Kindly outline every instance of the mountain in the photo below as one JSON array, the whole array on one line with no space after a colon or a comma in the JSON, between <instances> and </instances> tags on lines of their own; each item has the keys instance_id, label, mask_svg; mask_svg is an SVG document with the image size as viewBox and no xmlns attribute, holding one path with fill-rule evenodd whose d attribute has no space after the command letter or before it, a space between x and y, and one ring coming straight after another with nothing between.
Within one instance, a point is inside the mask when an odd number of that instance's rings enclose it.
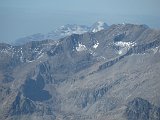
<instances>
[{"instance_id":1,"label":"mountain","mask_svg":"<svg viewBox=\"0 0 160 120\"><path fill-rule=\"evenodd\" d=\"M95 23L90 27L88 27L84 25L78 25L74 24L72 25L68 24L60 27L57 29L46 34L43 34L39 33L28 36L21 38L17 39L14 44L17 45L21 45L31 41L41 41L47 39L51 39L56 40L70 35L75 34L82 34L88 32L97 32L101 30L109 28L107 27L109 26L105 23L101 21L99 21Z\"/></svg>"},{"instance_id":2,"label":"mountain","mask_svg":"<svg viewBox=\"0 0 160 120\"><path fill-rule=\"evenodd\" d=\"M155 30L150 28L145 25L123 24L116 24L110 26L108 29L97 32L87 32L83 34L73 34L57 40L51 40L35 41L24 44L25 45L14 46L2 43L0 45L0 115L0 119L5 120L72 120L124 120L160 120L160 78L160 30Z\"/></svg>"},{"instance_id":3,"label":"mountain","mask_svg":"<svg viewBox=\"0 0 160 120\"><path fill-rule=\"evenodd\" d=\"M20 38L14 41L16 42L12 44L16 45L22 45L28 42L35 41L41 41L46 39L45 35L41 33L36 33L38 34L35 34L28 36Z\"/></svg>"},{"instance_id":4,"label":"mountain","mask_svg":"<svg viewBox=\"0 0 160 120\"><path fill-rule=\"evenodd\" d=\"M109 26L104 22L102 21L98 21L92 25L90 29L91 32L96 32L106 29L108 29Z\"/></svg>"},{"instance_id":5,"label":"mountain","mask_svg":"<svg viewBox=\"0 0 160 120\"><path fill-rule=\"evenodd\" d=\"M53 39L57 39L62 38L66 36L68 36L74 34L82 34L89 31L89 27L88 27L84 25L77 25L75 24L71 25L67 24L69 25L62 26L54 31L51 32L46 35L46 38Z\"/></svg>"}]
</instances>

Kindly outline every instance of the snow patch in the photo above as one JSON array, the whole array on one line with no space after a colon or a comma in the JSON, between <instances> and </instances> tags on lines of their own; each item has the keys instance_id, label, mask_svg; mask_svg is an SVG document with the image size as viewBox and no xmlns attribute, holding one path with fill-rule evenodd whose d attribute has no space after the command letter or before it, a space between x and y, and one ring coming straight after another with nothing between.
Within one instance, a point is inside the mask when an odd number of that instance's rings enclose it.
<instances>
[{"instance_id":1,"label":"snow patch","mask_svg":"<svg viewBox=\"0 0 160 120\"><path fill-rule=\"evenodd\" d=\"M96 24L95 28L91 31L94 32L94 33L102 30L105 29L105 23L101 21L98 21Z\"/></svg>"},{"instance_id":2,"label":"snow patch","mask_svg":"<svg viewBox=\"0 0 160 120\"><path fill-rule=\"evenodd\" d=\"M39 55L37 59L39 59L43 57L44 53L42 53L41 55L40 53L40 57Z\"/></svg>"},{"instance_id":3,"label":"snow patch","mask_svg":"<svg viewBox=\"0 0 160 120\"><path fill-rule=\"evenodd\" d=\"M29 63L34 62L36 60L32 60L32 61L26 59L26 62Z\"/></svg>"},{"instance_id":4,"label":"snow patch","mask_svg":"<svg viewBox=\"0 0 160 120\"><path fill-rule=\"evenodd\" d=\"M94 56L96 56L96 53L90 49L89 50L90 54Z\"/></svg>"},{"instance_id":5,"label":"snow patch","mask_svg":"<svg viewBox=\"0 0 160 120\"><path fill-rule=\"evenodd\" d=\"M121 47L128 47L129 48L135 46L137 44L134 42L126 42L118 41L120 42L116 42L115 45Z\"/></svg>"},{"instance_id":6,"label":"snow patch","mask_svg":"<svg viewBox=\"0 0 160 120\"><path fill-rule=\"evenodd\" d=\"M82 44L79 43L77 47L76 48L76 49L78 52L87 50L86 46Z\"/></svg>"},{"instance_id":7,"label":"snow patch","mask_svg":"<svg viewBox=\"0 0 160 120\"><path fill-rule=\"evenodd\" d=\"M126 42L118 41L120 42L116 42L115 45L121 48L120 49L118 52L119 55L124 54L132 47L136 45L136 43L134 42Z\"/></svg>"},{"instance_id":8,"label":"snow patch","mask_svg":"<svg viewBox=\"0 0 160 120\"><path fill-rule=\"evenodd\" d=\"M97 40L97 43L93 45L93 48L96 49L98 47L99 43Z\"/></svg>"},{"instance_id":9,"label":"snow patch","mask_svg":"<svg viewBox=\"0 0 160 120\"><path fill-rule=\"evenodd\" d=\"M10 55L10 52L6 49L2 49L0 52L3 53Z\"/></svg>"},{"instance_id":10,"label":"snow patch","mask_svg":"<svg viewBox=\"0 0 160 120\"><path fill-rule=\"evenodd\" d=\"M98 56L100 57L97 57L98 62L99 60L102 61L100 60L105 60L106 58L102 56Z\"/></svg>"},{"instance_id":11,"label":"snow patch","mask_svg":"<svg viewBox=\"0 0 160 120\"><path fill-rule=\"evenodd\" d=\"M152 49L154 53L154 54L158 52L158 48L160 47L157 47Z\"/></svg>"},{"instance_id":12,"label":"snow patch","mask_svg":"<svg viewBox=\"0 0 160 120\"><path fill-rule=\"evenodd\" d=\"M20 56L20 60L23 64L24 60L23 62L23 56Z\"/></svg>"},{"instance_id":13,"label":"snow patch","mask_svg":"<svg viewBox=\"0 0 160 120\"><path fill-rule=\"evenodd\" d=\"M21 57L20 55L20 60L23 64L24 61L23 56L23 52L21 47L20 51Z\"/></svg>"}]
</instances>

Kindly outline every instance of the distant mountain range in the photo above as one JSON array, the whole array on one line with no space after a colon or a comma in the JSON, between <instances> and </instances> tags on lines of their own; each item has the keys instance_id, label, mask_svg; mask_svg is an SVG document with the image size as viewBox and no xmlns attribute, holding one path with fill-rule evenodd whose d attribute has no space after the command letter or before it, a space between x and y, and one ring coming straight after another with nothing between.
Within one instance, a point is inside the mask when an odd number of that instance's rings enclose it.
<instances>
[{"instance_id":1,"label":"distant mountain range","mask_svg":"<svg viewBox=\"0 0 160 120\"><path fill-rule=\"evenodd\" d=\"M39 33L28 36L15 40L15 43L13 44L17 45L21 45L31 41L41 41L46 39L50 39L55 40L62 38L66 36L68 36L72 34L82 34L88 32L94 32L94 33L104 29L107 29L109 27L105 22L101 21L98 21L95 23L90 27L83 25L78 25L74 24L72 25L68 24L60 27L55 30L52 31L46 34Z\"/></svg>"},{"instance_id":2,"label":"distant mountain range","mask_svg":"<svg viewBox=\"0 0 160 120\"><path fill-rule=\"evenodd\" d=\"M57 32L58 35L67 36L60 39L54 40L49 39L41 41L36 41L28 42L22 45L13 46L8 44L0 43L0 120L160 120L160 30L155 30L150 28L145 25L123 24L115 24L105 29L104 29L102 22L96 24L91 28L74 25L69 27L63 26ZM89 28L91 32L86 32ZM48 37L52 37L52 32ZM78 34L71 34L73 33L80 33Z\"/></svg>"}]
</instances>

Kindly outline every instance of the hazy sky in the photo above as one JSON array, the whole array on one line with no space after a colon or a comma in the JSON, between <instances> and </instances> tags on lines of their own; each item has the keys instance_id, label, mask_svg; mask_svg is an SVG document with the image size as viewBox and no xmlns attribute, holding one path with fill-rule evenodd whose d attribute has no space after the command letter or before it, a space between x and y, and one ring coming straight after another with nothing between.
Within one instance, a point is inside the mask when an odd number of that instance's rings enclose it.
<instances>
[{"instance_id":1,"label":"hazy sky","mask_svg":"<svg viewBox=\"0 0 160 120\"><path fill-rule=\"evenodd\" d=\"M160 29L160 0L0 0L0 42L8 42L24 36L29 35L36 33L46 33L62 25L69 24L79 24L90 25L98 20L102 20L106 22L106 23L110 25L114 23L121 23L123 22L141 24L146 24L151 27Z\"/></svg>"}]
</instances>

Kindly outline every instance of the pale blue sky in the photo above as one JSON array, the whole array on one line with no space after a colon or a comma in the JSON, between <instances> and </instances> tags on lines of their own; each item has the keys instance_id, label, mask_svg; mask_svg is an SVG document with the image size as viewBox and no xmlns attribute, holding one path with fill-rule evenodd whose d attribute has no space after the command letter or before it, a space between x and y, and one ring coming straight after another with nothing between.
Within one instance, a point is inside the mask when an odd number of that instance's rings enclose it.
<instances>
[{"instance_id":1,"label":"pale blue sky","mask_svg":"<svg viewBox=\"0 0 160 120\"><path fill-rule=\"evenodd\" d=\"M160 28L160 0L0 0L0 42L8 42L24 36L29 35L36 33L46 33L62 25L69 24L79 24L90 25L98 20L102 20L106 22L106 23L110 25L116 23L121 23L123 22L141 24L146 24L154 28Z\"/></svg>"}]
</instances>

